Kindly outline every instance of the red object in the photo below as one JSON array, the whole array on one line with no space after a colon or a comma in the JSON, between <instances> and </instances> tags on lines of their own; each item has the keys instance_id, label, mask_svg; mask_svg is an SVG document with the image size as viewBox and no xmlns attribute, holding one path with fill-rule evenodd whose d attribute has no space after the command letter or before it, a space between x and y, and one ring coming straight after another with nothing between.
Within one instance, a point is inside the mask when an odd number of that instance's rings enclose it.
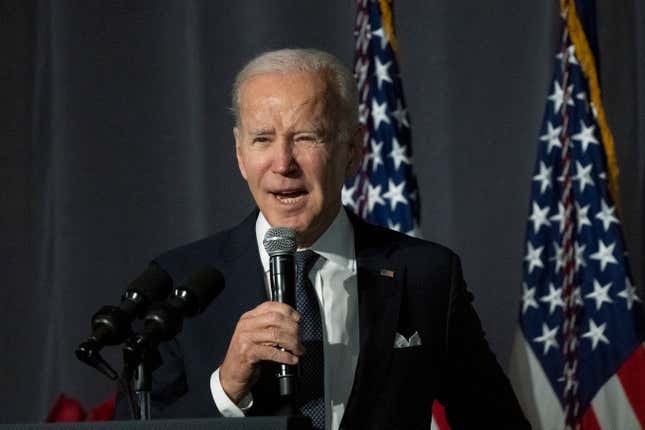
<instances>
[{"instance_id":1,"label":"red object","mask_svg":"<svg viewBox=\"0 0 645 430\"><path fill-rule=\"evenodd\" d=\"M444 407L439 402L435 400L432 406L432 416L436 426L440 430L451 430L446 418Z\"/></svg>"},{"instance_id":2,"label":"red object","mask_svg":"<svg viewBox=\"0 0 645 430\"><path fill-rule=\"evenodd\" d=\"M97 405L90 412L87 421L109 421L113 419L115 410L115 403L116 397L112 396L111 398L101 404Z\"/></svg>"},{"instance_id":3,"label":"red object","mask_svg":"<svg viewBox=\"0 0 645 430\"><path fill-rule=\"evenodd\" d=\"M113 418L115 409L115 396L91 409L88 415L79 401L62 394L58 396L54 405L47 416L46 422L71 422L94 421L108 421Z\"/></svg>"}]
</instances>

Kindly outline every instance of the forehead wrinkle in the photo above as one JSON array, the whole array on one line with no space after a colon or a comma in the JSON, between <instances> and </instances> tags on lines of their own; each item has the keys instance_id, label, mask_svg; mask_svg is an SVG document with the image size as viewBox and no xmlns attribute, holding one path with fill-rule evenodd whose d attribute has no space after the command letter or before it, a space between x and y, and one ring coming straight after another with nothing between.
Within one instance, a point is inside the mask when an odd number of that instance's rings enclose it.
<instances>
[{"instance_id":1,"label":"forehead wrinkle","mask_svg":"<svg viewBox=\"0 0 645 430\"><path fill-rule=\"evenodd\" d=\"M246 128L251 133L266 132L275 133L279 130L284 130L292 133L296 131L329 131L328 129L335 121L337 114L333 108L335 97L333 90L325 78L319 75L314 77L314 82L306 93L295 98L284 98L280 96L271 96L256 98L250 90L248 84L242 87L240 104L241 118L241 125L248 124L248 119L255 123L253 128Z\"/></svg>"},{"instance_id":2,"label":"forehead wrinkle","mask_svg":"<svg viewBox=\"0 0 645 430\"><path fill-rule=\"evenodd\" d=\"M326 130L329 122L327 100L320 92L291 109L289 121L289 130L293 132L311 131L318 132Z\"/></svg>"}]
</instances>

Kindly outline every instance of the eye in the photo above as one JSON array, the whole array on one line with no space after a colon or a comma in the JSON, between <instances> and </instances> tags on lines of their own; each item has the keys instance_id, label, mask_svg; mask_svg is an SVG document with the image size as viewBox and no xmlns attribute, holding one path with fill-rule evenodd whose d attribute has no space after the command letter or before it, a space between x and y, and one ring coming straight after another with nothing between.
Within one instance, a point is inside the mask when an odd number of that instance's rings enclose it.
<instances>
[{"instance_id":1,"label":"eye","mask_svg":"<svg viewBox=\"0 0 645 430\"><path fill-rule=\"evenodd\" d=\"M266 143L270 142L270 138L266 136L255 136L252 141L254 143Z\"/></svg>"},{"instance_id":2,"label":"eye","mask_svg":"<svg viewBox=\"0 0 645 430\"><path fill-rule=\"evenodd\" d=\"M299 135L294 138L295 142L316 142L319 140L317 136L308 134L303 134L305 135Z\"/></svg>"}]
</instances>

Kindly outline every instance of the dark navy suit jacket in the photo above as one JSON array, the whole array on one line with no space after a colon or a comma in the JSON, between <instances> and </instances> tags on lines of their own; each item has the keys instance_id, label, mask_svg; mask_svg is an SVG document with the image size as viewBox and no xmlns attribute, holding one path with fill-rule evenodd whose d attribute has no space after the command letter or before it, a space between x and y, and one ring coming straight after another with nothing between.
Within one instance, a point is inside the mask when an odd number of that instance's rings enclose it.
<instances>
[{"instance_id":1,"label":"dark navy suit jacket","mask_svg":"<svg viewBox=\"0 0 645 430\"><path fill-rule=\"evenodd\" d=\"M437 398L445 407L447 417L453 430L468 428L520 429L529 428L509 383L486 342L480 322L471 304L472 296L466 289L458 257L445 247L368 224L350 214L355 236L359 306L360 351L353 386L342 422L341 428L394 429L430 428L432 401ZM183 332L174 340L162 345L163 364L153 375L153 417L206 417L219 415L212 398L209 384L211 373L222 363L239 317L267 299L255 232L257 210L237 226L210 237L164 253L153 261L172 275L176 285L194 272L206 266L217 267L224 275L226 283L223 291L201 316L185 321ZM252 391L254 402L249 415L271 415L289 412L289 405L285 405L277 394L277 386L268 365ZM407 337L417 330L423 345L399 349L393 348L396 331ZM117 415L126 416L124 402L119 402Z\"/></svg>"}]
</instances>

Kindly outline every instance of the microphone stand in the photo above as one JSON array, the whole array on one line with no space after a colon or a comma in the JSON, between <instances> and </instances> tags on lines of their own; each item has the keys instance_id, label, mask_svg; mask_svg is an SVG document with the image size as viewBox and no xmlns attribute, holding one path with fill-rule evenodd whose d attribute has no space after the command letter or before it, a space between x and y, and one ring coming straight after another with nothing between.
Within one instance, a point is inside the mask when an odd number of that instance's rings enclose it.
<instances>
[{"instance_id":1,"label":"microphone stand","mask_svg":"<svg viewBox=\"0 0 645 430\"><path fill-rule=\"evenodd\" d=\"M129 388L134 392L137 402L136 414L133 418L138 420L145 421L151 419L150 396L152 389L152 372L160 366L162 361L160 354L157 348L150 348L145 345L137 344L134 348L130 345L126 345L123 350L124 361L125 365L124 370L124 379L129 380Z\"/></svg>"}]
</instances>

